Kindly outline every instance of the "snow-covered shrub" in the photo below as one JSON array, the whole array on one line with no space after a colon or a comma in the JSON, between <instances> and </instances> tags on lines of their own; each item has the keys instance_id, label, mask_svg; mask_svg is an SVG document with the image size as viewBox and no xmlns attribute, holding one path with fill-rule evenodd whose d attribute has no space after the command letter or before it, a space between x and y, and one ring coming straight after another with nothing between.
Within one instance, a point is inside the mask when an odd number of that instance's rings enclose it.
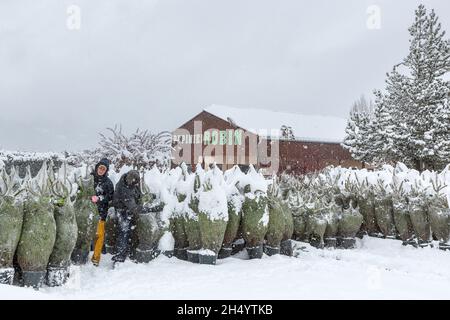
<instances>
[{"instance_id":1,"label":"snow-covered shrub","mask_svg":"<svg viewBox=\"0 0 450 320\"><path fill-rule=\"evenodd\" d=\"M71 260L71 255L76 243L78 230L73 203L71 199L73 188L72 183L68 180L65 164L60 170L59 174L52 182L52 194L54 206L54 216L56 224L56 238L54 247L48 263L46 283L50 286L59 286L66 282L69 275L69 268Z\"/></svg>"},{"instance_id":2,"label":"snow-covered shrub","mask_svg":"<svg viewBox=\"0 0 450 320\"><path fill-rule=\"evenodd\" d=\"M91 198L95 194L93 176L86 171L86 175L77 177L78 190L74 206L78 231L76 244L71 257L73 263L79 265L84 264L88 261L88 257L91 243L95 236L97 222L99 217L98 211L96 205L92 203Z\"/></svg>"},{"instance_id":3,"label":"snow-covered shrub","mask_svg":"<svg viewBox=\"0 0 450 320\"><path fill-rule=\"evenodd\" d=\"M204 174L203 182L198 192L198 218L200 235L201 247L199 254L199 262L207 264L215 264L218 253L222 246L227 225L228 219L228 207L226 191L226 187L222 172L215 166Z\"/></svg>"},{"instance_id":4,"label":"snow-covered shrub","mask_svg":"<svg viewBox=\"0 0 450 320\"><path fill-rule=\"evenodd\" d=\"M100 134L99 151L101 156L110 159L116 170L120 170L124 166L130 166L137 170L145 169L150 170L155 164L160 168L167 169L170 163L172 137L170 132L162 132L153 134L147 130L141 130L137 129L134 133L128 136L123 133L121 126L117 125L113 128L106 128L110 135Z\"/></svg>"},{"instance_id":5,"label":"snow-covered shrub","mask_svg":"<svg viewBox=\"0 0 450 320\"><path fill-rule=\"evenodd\" d=\"M257 173L253 166L251 166L247 174L240 182L240 187L243 188L245 199L242 208L242 232L250 258L261 258L263 251L263 243L265 235L267 231L269 220L269 214L267 202L267 183L262 175Z\"/></svg>"},{"instance_id":6,"label":"snow-covered shrub","mask_svg":"<svg viewBox=\"0 0 450 320\"><path fill-rule=\"evenodd\" d=\"M244 198L238 187L239 182L240 178L244 175L238 166L234 166L233 168L225 172L224 176L226 184L226 188L228 209L228 221L224 236L222 247L219 253L219 258L225 258L230 256L232 252L232 245L234 241L238 235L238 231L240 226L242 214L241 212Z\"/></svg>"},{"instance_id":7,"label":"snow-covered shrub","mask_svg":"<svg viewBox=\"0 0 450 320\"><path fill-rule=\"evenodd\" d=\"M17 260L22 271L23 283L26 286L40 287L44 280L49 259L52 252L56 237L56 224L53 213L53 203L52 205L50 182L47 165L45 162L38 174L35 178L31 178L30 171L25 181L26 186L24 204L24 218L21 237L17 249Z\"/></svg>"},{"instance_id":8,"label":"snow-covered shrub","mask_svg":"<svg viewBox=\"0 0 450 320\"><path fill-rule=\"evenodd\" d=\"M7 175L4 166L0 172L0 284L12 284L14 274L13 263L13 257L20 239L22 229L23 217L23 213L21 201L18 197L20 191L20 182L15 179L16 175L16 171L12 168L11 174Z\"/></svg>"}]
</instances>

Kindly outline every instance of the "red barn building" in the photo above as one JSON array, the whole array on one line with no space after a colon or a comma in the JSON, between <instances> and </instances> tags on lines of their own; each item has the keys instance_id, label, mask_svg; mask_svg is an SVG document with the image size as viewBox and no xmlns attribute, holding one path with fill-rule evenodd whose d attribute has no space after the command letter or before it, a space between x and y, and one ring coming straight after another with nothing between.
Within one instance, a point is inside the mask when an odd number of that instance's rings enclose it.
<instances>
[{"instance_id":1,"label":"red barn building","mask_svg":"<svg viewBox=\"0 0 450 320\"><path fill-rule=\"evenodd\" d=\"M361 163L352 159L351 154L340 145L344 138L346 123L345 119L334 117L305 115L254 109L241 109L215 105L206 108L200 113L173 132L174 152L174 165L184 162L193 167L197 164L208 165L214 162L224 170L228 169L236 165L246 168L251 164L260 169L266 174L280 173L286 170L299 174L320 170L329 165L351 167L361 167Z\"/></svg>"}]
</instances>

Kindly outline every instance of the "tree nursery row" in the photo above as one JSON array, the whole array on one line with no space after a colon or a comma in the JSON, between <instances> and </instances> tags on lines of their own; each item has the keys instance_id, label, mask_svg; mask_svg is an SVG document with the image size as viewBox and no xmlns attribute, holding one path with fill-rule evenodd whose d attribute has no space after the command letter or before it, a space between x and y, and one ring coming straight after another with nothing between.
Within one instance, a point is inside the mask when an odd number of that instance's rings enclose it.
<instances>
[{"instance_id":1,"label":"tree nursery row","mask_svg":"<svg viewBox=\"0 0 450 320\"><path fill-rule=\"evenodd\" d=\"M245 175L237 166L225 172L214 167L205 171L200 166L191 174L185 165L162 172L156 168L143 172L141 181L142 207L133 218L134 223L130 259L138 263L147 263L162 253L167 256L202 264L216 264L217 259L224 259L245 248L250 259L277 254L293 255L292 239L307 242L319 248L355 248L356 237L366 235L402 239L404 244L419 247L430 246L437 240L441 249L448 249L450 223L447 189L447 168L441 173L427 171L420 173L399 164L395 167L385 166L375 171L328 168L318 173L297 177L285 175L267 180L252 167ZM3 167L0 176L0 283L35 287L63 285L68 278L71 264L82 265L87 263L99 216L96 207L91 201L91 196L95 194L93 178L88 167L73 168L65 165L55 171L51 163L45 163L35 178L29 173L21 179L13 167L8 173ZM110 208L106 223L105 247L108 253L114 254L118 222L114 208ZM119 173L110 170L110 177L115 183L129 168L123 167Z\"/></svg>"}]
</instances>

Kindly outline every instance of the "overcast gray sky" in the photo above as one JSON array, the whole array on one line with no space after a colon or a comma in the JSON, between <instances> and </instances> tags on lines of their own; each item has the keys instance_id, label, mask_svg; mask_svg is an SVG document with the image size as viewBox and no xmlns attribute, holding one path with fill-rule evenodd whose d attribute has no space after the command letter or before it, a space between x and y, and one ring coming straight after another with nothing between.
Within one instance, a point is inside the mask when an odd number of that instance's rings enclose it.
<instances>
[{"instance_id":1,"label":"overcast gray sky","mask_svg":"<svg viewBox=\"0 0 450 320\"><path fill-rule=\"evenodd\" d=\"M175 129L210 103L346 117L353 101L363 93L369 96L374 88L383 88L385 73L406 55L408 48L408 28L413 21L415 9L419 3L435 8L445 29L450 32L450 0L416 0L309 0L95 0L0 0L0 149L40 151L78 150L95 146L98 140L98 132L119 122L128 133L138 127L155 131ZM370 5L377 5L381 10L381 29L368 28L367 21L375 16L366 12ZM78 21L76 12L67 10L72 4L81 9Z\"/></svg>"}]
</instances>

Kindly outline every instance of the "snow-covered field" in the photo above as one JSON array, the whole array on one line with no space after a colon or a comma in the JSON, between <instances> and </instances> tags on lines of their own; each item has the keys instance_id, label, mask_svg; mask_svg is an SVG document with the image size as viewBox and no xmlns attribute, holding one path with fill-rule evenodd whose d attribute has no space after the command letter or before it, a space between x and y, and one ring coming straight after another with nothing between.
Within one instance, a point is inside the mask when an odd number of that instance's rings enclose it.
<instances>
[{"instance_id":1,"label":"snow-covered field","mask_svg":"<svg viewBox=\"0 0 450 320\"><path fill-rule=\"evenodd\" d=\"M271 257L266 256L261 260L246 260L246 253L242 252L231 258L219 261L216 266L198 265L172 258L161 256L148 264L140 265L128 262L114 270L111 269L110 256L104 256L99 269L89 265L74 270L74 274L65 286L58 288L43 288L38 292L31 289L0 285L0 299L245 299L450 299L450 253L431 248L419 249L401 246L401 241L365 237L363 240L358 240L358 248L354 250L318 250L302 243L296 243L298 257L275 256Z\"/></svg>"}]
</instances>

